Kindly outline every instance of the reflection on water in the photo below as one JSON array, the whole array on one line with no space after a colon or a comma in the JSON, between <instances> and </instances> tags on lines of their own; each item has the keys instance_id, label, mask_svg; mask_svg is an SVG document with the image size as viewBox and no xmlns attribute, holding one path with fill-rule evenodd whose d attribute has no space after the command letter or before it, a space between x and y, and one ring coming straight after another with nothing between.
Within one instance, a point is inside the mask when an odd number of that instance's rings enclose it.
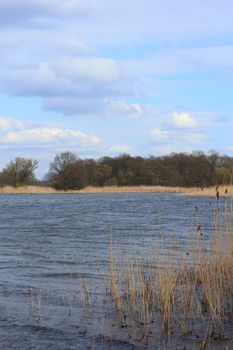
<instances>
[{"instance_id":1,"label":"reflection on water","mask_svg":"<svg viewBox=\"0 0 233 350\"><path fill-rule=\"evenodd\" d=\"M172 194L116 194L54 195L0 195L0 329L1 349L67 349L102 349L104 344L105 348L118 349L133 349L129 342L112 337L109 343L102 337L101 310L100 303L104 301L106 292L105 278L108 273L109 251L110 238L115 248L119 249L125 258L136 253L146 258L149 249L151 255L158 245L165 251L172 240L177 256L182 255L185 251L191 234L198 232L207 240L213 231L214 216L226 205L224 197L219 202L214 198L204 198L184 197ZM83 298L81 285L84 280L93 301L91 307Z\"/></svg>"}]
</instances>

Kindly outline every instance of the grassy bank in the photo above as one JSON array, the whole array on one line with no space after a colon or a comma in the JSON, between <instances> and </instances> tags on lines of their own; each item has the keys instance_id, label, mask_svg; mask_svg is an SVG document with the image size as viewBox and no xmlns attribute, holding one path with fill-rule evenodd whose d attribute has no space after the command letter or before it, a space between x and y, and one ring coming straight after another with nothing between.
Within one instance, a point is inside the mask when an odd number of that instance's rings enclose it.
<instances>
[{"instance_id":1,"label":"grassy bank","mask_svg":"<svg viewBox=\"0 0 233 350\"><path fill-rule=\"evenodd\" d=\"M11 194L31 194L36 193L40 194L65 193L178 193L191 196L216 196L216 186L201 189L197 187L195 188L174 187L160 186L124 186L120 187L116 186L94 187L89 186L81 190L58 191L50 187L36 186L24 186L15 188L10 186L6 186L4 187L0 187L0 193ZM233 196L233 185L226 186L219 186L218 190L220 196ZM225 192L227 188L227 194Z\"/></svg>"}]
</instances>

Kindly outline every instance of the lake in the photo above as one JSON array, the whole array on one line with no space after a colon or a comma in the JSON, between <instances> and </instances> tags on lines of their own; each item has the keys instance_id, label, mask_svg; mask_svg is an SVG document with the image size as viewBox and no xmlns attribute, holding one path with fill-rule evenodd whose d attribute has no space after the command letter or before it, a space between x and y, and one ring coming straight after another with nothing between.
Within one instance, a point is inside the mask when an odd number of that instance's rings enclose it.
<instances>
[{"instance_id":1,"label":"lake","mask_svg":"<svg viewBox=\"0 0 233 350\"><path fill-rule=\"evenodd\" d=\"M188 197L172 194L121 194L117 194L19 195L0 195L0 204L0 339L1 349L36 350L49 349L53 350L94 349L136 349L132 343L113 334L109 343L103 335L106 331L103 324L104 312L102 306L106 298L106 278L108 271L110 240L114 249L127 259L136 253L146 259L149 248L150 254L160 244L165 253L171 241L175 242L175 252L178 256L185 254L190 236L200 225L203 236L207 241L212 232L213 220L217 210L223 208L226 202L223 197L218 204L217 198L203 197ZM87 287L92 305L85 304L85 288L79 288L82 284Z\"/></svg>"}]
</instances>

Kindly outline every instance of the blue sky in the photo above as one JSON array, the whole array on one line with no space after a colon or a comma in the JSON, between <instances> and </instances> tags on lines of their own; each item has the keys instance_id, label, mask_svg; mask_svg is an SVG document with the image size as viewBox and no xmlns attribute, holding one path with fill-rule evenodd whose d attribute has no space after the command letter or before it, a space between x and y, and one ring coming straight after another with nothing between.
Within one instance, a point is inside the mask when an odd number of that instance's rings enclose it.
<instances>
[{"instance_id":1,"label":"blue sky","mask_svg":"<svg viewBox=\"0 0 233 350\"><path fill-rule=\"evenodd\" d=\"M40 161L39 176L44 174L55 154L65 150L75 151L80 157L116 156L123 153L146 156L167 154L171 152L190 152L194 150L215 150L222 154L233 155L233 114L233 2L229 0L221 1L141 0L97 0L0 0L0 145L1 151L0 168L4 167L9 160L17 156L35 158Z\"/></svg>"}]
</instances>

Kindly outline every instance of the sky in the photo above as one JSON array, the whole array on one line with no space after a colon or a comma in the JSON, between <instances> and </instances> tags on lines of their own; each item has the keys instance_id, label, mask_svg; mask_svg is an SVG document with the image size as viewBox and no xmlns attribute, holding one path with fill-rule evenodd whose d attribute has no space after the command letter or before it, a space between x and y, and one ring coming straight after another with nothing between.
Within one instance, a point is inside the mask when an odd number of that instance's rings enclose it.
<instances>
[{"instance_id":1,"label":"sky","mask_svg":"<svg viewBox=\"0 0 233 350\"><path fill-rule=\"evenodd\" d=\"M125 153L144 157L166 155L172 152L215 151L233 156L233 2L229 0L188 0L47 0L0 0L0 170L16 156L37 159L41 163L36 175L42 178L47 171L49 164L58 152L72 151L82 158L98 158L104 156L117 156Z\"/></svg>"}]
</instances>

